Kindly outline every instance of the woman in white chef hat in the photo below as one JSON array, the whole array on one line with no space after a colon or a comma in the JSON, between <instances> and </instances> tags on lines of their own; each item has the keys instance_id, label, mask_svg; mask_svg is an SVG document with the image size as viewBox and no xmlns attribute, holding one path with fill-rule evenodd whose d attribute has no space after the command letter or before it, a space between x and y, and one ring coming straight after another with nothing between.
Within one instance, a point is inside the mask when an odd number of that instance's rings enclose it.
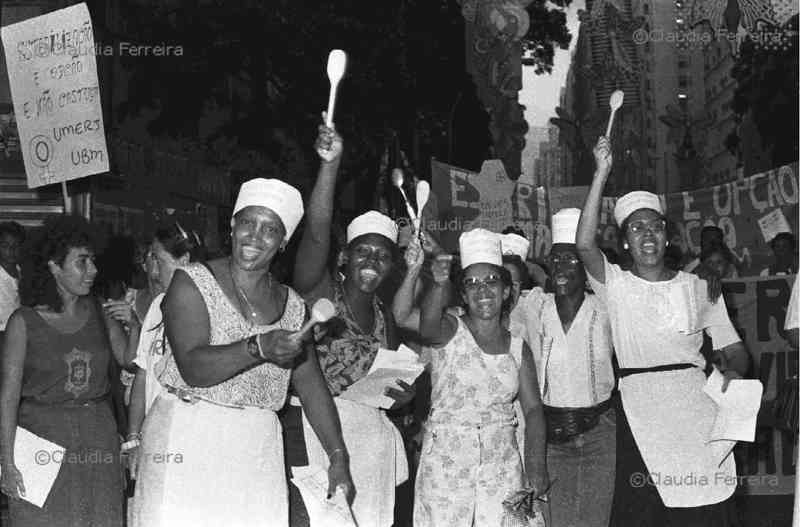
<instances>
[{"instance_id":1,"label":"woman in white chef hat","mask_svg":"<svg viewBox=\"0 0 800 527\"><path fill-rule=\"evenodd\" d=\"M459 242L463 270L458 284L467 313L459 318L446 313L450 262L438 259L433 268L434 284L421 305L420 335L434 346L431 355L431 408L425 431L415 489L414 526L495 527L501 524L504 512L503 501L530 482L538 495L547 491L548 479L545 461L544 423L535 366L528 347L521 338L513 337L502 325L503 310L507 309L512 287L509 271L503 268L500 235L481 229L475 229L461 235ZM528 430L525 457L526 481L515 434L517 420L513 403L519 398ZM413 284L404 284L395 300L396 308L410 312L413 301ZM416 277L425 257L419 252L410 264L409 274Z\"/></svg>"},{"instance_id":2,"label":"woman in white chef hat","mask_svg":"<svg viewBox=\"0 0 800 527\"><path fill-rule=\"evenodd\" d=\"M288 526L289 517L282 430L276 412L284 406L290 381L303 402L313 409L310 419L322 437L330 461L329 490L342 486L351 499L353 491L346 448L342 438L338 417L311 347L294 335L306 318L305 304L297 293L272 278L269 268L276 254L284 249L303 215L303 201L297 189L280 180L258 178L243 183L231 219L232 255L203 264L190 264L175 271L163 302L165 330L172 352L159 379L164 388L144 420L133 522L137 526L212 525L255 525ZM163 461L168 453L182 456L178 459Z\"/></svg>"},{"instance_id":3,"label":"woman in white chef hat","mask_svg":"<svg viewBox=\"0 0 800 527\"><path fill-rule=\"evenodd\" d=\"M607 313L597 297L586 293L586 275L575 246L575 238L581 211L575 208L561 209L552 218L552 248L547 260L553 292L549 293L536 286L519 304L512 314L511 320L523 326L523 337L530 346L538 374L547 425L547 458L548 472L554 482L550 492L550 509L553 525L577 525L585 527L606 527L609 522L614 489L616 449L616 415L610 398L615 385L612 357L611 331Z\"/></svg>"},{"instance_id":4,"label":"woman in white chef hat","mask_svg":"<svg viewBox=\"0 0 800 527\"><path fill-rule=\"evenodd\" d=\"M343 277L333 276L327 266L329 253L335 184L343 146L341 137L331 128L321 126L316 150L323 161L309 203L306 226L297 252L293 283L309 304L323 297L332 300L337 308L337 317L325 325L325 333L317 339L316 350L322 371L339 413L356 491L352 511L359 527L390 527L394 522L395 487L408 479L408 469L402 436L383 411L337 397L368 373L380 348L396 349L399 344L392 315L378 298L377 289L394 269L397 250L398 227L392 219L378 211L369 211L355 218L347 227L346 246L340 255ZM308 425L306 408L301 409L293 399L283 416L289 465L296 466L324 463L324 451L315 433ZM302 497L291 488L292 527L307 525ZM398 380L398 385L386 394L395 399L395 407L402 407L414 397L414 388Z\"/></svg>"},{"instance_id":5,"label":"woman in white chef hat","mask_svg":"<svg viewBox=\"0 0 800 527\"><path fill-rule=\"evenodd\" d=\"M603 191L612 163L610 143L602 136L594 150L597 169L581 216L576 245L593 290L608 311L619 367L619 383L623 412L618 421L618 482L613 515L620 525L638 525L725 526L734 523L732 498L737 482L734 456L724 456L708 438L717 413L717 406L703 391L706 380L704 369L706 362L700 351L704 332L712 338L717 367L725 377L724 384L744 374L748 368L749 356L728 317L724 299L710 302L707 283L696 276L665 268L664 256L667 240L664 210L658 196L644 191L629 192L616 202L614 216L634 263L628 272L608 262L596 244L596 235Z\"/></svg>"}]
</instances>

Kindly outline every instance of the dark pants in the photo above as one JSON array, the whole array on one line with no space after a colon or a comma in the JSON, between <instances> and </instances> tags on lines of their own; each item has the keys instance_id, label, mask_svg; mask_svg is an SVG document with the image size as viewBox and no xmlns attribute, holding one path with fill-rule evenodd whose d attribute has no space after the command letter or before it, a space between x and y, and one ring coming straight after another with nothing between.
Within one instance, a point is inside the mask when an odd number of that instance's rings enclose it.
<instances>
[{"instance_id":1,"label":"dark pants","mask_svg":"<svg viewBox=\"0 0 800 527\"><path fill-rule=\"evenodd\" d=\"M642 458L631 431L621 403L621 398L618 398L617 427L617 466L614 498L612 506L610 527L736 527L740 526L733 496L720 503L698 507L682 508L671 508L664 505L655 486L650 484L638 485L630 482L649 481L649 472Z\"/></svg>"},{"instance_id":2,"label":"dark pants","mask_svg":"<svg viewBox=\"0 0 800 527\"><path fill-rule=\"evenodd\" d=\"M296 466L305 466L309 465L304 435L302 416L302 407L287 405L279 414L283 431L286 474L289 490L289 527L309 527L310 520L299 490L291 481L292 476L291 467Z\"/></svg>"}]
</instances>

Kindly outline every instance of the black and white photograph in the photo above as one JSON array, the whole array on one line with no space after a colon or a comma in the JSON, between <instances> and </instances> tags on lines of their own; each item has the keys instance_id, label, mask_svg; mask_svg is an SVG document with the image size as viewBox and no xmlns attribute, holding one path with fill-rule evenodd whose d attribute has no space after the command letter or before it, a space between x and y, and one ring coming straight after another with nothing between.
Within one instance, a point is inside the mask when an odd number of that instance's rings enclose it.
<instances>
[{"instance_id":1,"label":"black and white photograph","mask_svg":"<svg viewBox=\"0 0 800 527\"><path fill-rule=\"evenodd\" d=\"M798 282L800 204L800 3L792 0L0 0L0 527L800 527L798 462L800 289Z\"/></svg>"}]
</instances>

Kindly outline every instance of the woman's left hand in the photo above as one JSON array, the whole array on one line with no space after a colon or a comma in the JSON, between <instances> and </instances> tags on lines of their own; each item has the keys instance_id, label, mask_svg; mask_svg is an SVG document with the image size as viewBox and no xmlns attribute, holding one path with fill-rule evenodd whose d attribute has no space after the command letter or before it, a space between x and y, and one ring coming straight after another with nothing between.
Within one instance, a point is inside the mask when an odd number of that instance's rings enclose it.
<instances>
[{"instance_id":1,"label":"woman's left hand","mask_svg":"<svg viewBox=\"0 0 800 527\"><path fill-rule=\"evenodd\" d=\"M330 163L337 160L341 157L343 150L343 142L341 136L337 133L333 127L329 128L323 124L318 127L318 136L315 145L315 149L323 162ZM326 116L326 112L323 112L323 121Z\"/></svg>"},{"instance_id":2,"label":"woman's left hand","mask_svg":"<svg viewBox=\"0 0 800 527\"><path fill-rule=\"evenodd\" d=\"M107 316L130 327L139 327L139 320L132 306L128 303L124 301L108 301L102 305Z\"/></svg>"},{"instance_id":3,"label":"woman's left hand","mask_svg":"<svg viewBox=\"0 0 800 527\"><path fill-rule=\"evenodd\" d=\"M534 488L534 498L538 498L544 495L549 490L550 484L549 476L547 471L546 464L541 467L531 469L528 477L530 486Z\"/></svg>"},{"instance_id":4,"label":"woman's left hand","mask_svg":"<svg viewBox=\"0 0 800 527\"><path fill-rule=\"evenodd\" d=\"M395 383L403 389L399 390L394 388L386 388L385 394L395 400L395 403L393 403L392 408L400 408L410 403L416 395L415 387L406 383L399 379L397 379Z\"/></svg>"},{"instance_id":5,"label":"woman's left hand","mask_svg":"<svg viewBox=\"0 0 800 527\"><path fill-rule=\"evenodd\" d=\"M334 456L328 469L328 482L329 480L328 495L331 499L336 493L337 488L342 487L345 495L349 504L352 505L356 491L350 474L349 463L346 458L338 458Z\"/></svg>"}]
</instances>

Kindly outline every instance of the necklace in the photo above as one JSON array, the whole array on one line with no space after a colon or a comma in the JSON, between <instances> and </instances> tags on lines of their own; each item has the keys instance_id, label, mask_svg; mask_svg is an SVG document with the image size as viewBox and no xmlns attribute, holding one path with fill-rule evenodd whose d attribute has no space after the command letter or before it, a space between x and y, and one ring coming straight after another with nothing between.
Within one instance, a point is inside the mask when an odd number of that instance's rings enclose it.
<instances>
[{"instance_id":1,"label":"necklace","mask_svg":"<svg viewBox=\"0 0 800 527\"><path fill-rule=\"evenodd\" d=\"M243 299L248 309L243 311L249 310L252 319L256 319L258 316L257 311L253 304L250 302L248 297L236 281L233 271L231 262L229 260L229 270L233 284L237 293L237 299L240 308L243 308L241 300ZM272 277L270 273L267 273L268 280L267 289L271 288Z\"/></svg>"}]
</instances>

